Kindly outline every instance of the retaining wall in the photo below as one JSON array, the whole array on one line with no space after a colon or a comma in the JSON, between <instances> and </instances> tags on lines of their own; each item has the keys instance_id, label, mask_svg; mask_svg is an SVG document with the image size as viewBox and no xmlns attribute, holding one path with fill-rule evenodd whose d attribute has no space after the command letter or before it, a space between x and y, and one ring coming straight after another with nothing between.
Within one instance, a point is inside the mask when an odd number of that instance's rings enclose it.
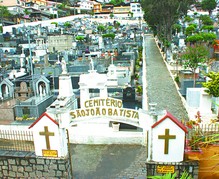
<instances>
[{"instance_id":1,"label":"retaining wall","mask_svg":"<svg viewBox=\"0 0 219 179\"><path fill-rule=\"evenodd\" d=\"M35 154L30 152L0 151L0 178L14 179L15 178L39 178L66 179L71 179L72 177L71 169L70 165L70 161L67 156L67 158L48 158L35 156Z\"/></svg>"}]
</instances>

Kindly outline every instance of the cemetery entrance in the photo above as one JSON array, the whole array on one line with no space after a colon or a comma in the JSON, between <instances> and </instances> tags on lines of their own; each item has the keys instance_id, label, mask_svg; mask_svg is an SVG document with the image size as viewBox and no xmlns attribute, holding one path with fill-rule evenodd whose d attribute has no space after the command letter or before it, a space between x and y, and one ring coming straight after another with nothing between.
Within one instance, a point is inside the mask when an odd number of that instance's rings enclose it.
<instances>
[{"instance_id":1,"label":"cemetery entrance","mask_svg":"<svg viewBox=\"0 0 219 179\"><path fill-rule=\"evenodd\" d=\"M73 110L70 112L71 118L69 130L70 138L70 143L93 144L145 144L145 140L147 131L152 123L152 119L145 111L123 108L122 101L117 99L111 98L94 98L84 102L84 107L79 109Z\"/></svg>"}]
</instances>

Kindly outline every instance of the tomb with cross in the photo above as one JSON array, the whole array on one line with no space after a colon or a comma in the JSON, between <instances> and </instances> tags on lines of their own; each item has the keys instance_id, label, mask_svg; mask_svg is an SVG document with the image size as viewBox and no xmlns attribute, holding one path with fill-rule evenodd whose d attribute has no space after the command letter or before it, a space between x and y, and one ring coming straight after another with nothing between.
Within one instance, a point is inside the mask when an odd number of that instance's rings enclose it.
<instances>
[{"instance_id":1,"label":"tomb with cross","mask_svg":"<svg viewBox=\"0 0 219 179\"><path fill-rule=\"evenodd\" d=\"M67 138L65 129L59 127L59 123L46 113L43 113L29 128L29 129L33 130L35 152L37 156L50 157L66 157L68 152L67 151Z\"/></svg>"},{"instance_id":2,"label":"tomb with cross","mask_svg":"<svg viewBox=\"0 0 219 179\"><path fill-rule=\"evenodd\" d=\"M148 142L148 161L163 162L182 162L184 157L185 133L186 135L187 130L185 126L171 114L167 112L164 117L159 120L155 123L153 124L149 133Z\"/></svg>"}]
</instances>

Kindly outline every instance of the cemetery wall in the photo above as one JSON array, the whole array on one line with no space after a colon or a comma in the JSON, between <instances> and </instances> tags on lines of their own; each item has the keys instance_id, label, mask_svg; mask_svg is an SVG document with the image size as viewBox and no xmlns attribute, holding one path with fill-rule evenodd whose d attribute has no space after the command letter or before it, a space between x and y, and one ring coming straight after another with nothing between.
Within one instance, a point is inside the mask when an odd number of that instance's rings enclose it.
<instances>
[{"instance_id":1,"label":"cemetery wall","mask_svg":"<svg viewBox=\"0 0 219 179\"><path fill-rule=\"evenodd\" d=\"M70 160L67 159L69 158L49 158L37 157L34 155L28 154L28 155L22 152L15 152L10 156L8 151L6 152L0 152L1 153L0 158L0 178L36 178L41 177L57 179L71 179L72 177L71 169L70 164Z\"/></svg>"}]
</instances>

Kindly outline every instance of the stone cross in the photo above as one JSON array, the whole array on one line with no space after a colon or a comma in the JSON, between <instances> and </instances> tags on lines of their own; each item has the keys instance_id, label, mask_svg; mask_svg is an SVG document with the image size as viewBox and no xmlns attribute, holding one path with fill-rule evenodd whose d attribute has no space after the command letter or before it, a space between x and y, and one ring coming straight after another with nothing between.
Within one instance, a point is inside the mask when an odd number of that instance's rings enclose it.
<instances>
[{"instance_id":1,"label":"stone cross","mask_svg":"<svg viewBox=\"0 0 219 179\"><path fill-rule=\"evenodd\" d=\"M43 132L39 132L40 135L44 135L46 140L46 146L49 151L50 149L50 142L49 138L50 136L54 136L54 132L49 132L48 127L49 126L44 126L44 131Z\"/></svg>"},{"instance_id":2,"label":"stone cross","mask_svg":"<svg viewBox=\"0 0 219 179\"><path fill-rule=\"evenodd\" d=\"M165 135L158 135L158 139L164 139L165 140L164 145L164 154L168 154L169 150L169 140L172 139L176 139L176 135L170 135L169 133L169 129L165 129Z\"/></svg>"}]
</instances>

